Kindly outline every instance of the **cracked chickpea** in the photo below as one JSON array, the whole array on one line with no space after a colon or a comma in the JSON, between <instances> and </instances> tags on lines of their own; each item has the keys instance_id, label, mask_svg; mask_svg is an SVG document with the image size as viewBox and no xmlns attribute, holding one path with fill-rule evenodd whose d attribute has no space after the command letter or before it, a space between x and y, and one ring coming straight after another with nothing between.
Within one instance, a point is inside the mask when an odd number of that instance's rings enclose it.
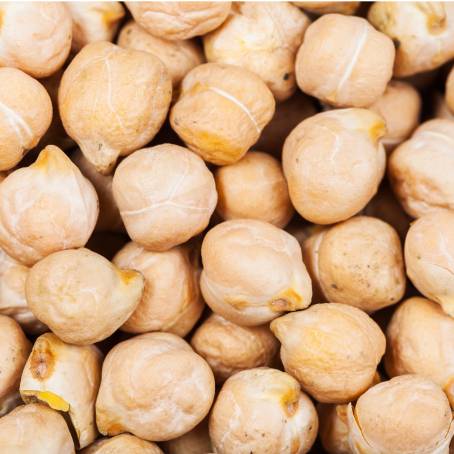
<instances>
[{"instance_id":1,"label":"cracked chickpea","mask_svg":"<svg viewBox=\"0 0 454 454\"><path fill-rule=\"evenodd\" d=\"M268 223L255 220L230 220L217 225L205 235L201 250L203 266L200 283L203 296L206 302L214 312L236 324L247 326L254 326L263 324L277 317L286 311L292 311L305 308L311 303L312 292L310 279L302 259L301 249L297 240L290 234Z\"/></svg>"}]
</instances>

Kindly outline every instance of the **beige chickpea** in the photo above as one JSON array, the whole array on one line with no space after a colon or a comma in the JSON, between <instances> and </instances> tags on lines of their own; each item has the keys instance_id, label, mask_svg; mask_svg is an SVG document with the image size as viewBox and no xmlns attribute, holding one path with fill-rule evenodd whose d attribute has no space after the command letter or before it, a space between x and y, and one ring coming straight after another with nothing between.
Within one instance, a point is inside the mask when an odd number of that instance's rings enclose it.
<instances>
[{"instance_id":1,"label":"beige chickpea","mask_svg":"<svg viewBox=\"0 0 454 454\"><path fill-rule=\"evenodd\" d=\"M318 224L330 224L347 219L361 211L375 194L384 174L386 158L384 148L379 140L386 132L384 121L378 114L365 109L352 108L323 112L301 122L286 139L283 150L283 169L288 185L290 197L295 208L305 219Z\"/></svg>"},{"instance_id":2,"label":"beige chickpea","mask_svg":"<svg viewBox=\"0 0 454 454\"><path fill-rule=\"evenodd\" d=\"M1 367L0 382L0 409L7 405L9 400L15 396L19 388L20 377L30 351L31 346L25 335L17 322L11 318L0 314L0 363Z\"/></svg>"},{"instance_id":3,"label":"beige chickpea","mask_svg":"<svg viewBox=\"0 0 454 454\"><path fill-rule=\"evenodd\" d=\"M164 251L183 243L204 230L208 224L217 202L217 195L213 176L201 158L184 147L170 144L162 144L157 146L140 150L122 161L116 170L113 180L113 192L127 231L132 240L150 250Z\"/></svg>"},{"instance_id":4,"label":"beige chickpea","mask_svg":"<svg viewBox=\"0 0 454 454\"><path fill-rule=\"evenodd\" d=\"M113 175L104 175L98 172L94 166L87 159L79 149L71 155L71 159L77 166L83 175L91 182L97 193L99 201L99 214L95 230L98 231L105 231L122 233L125 229L116 203L113 194L112 185Z\"/></svg>"},{"instance_id":5,"label":"beige chickpea","mask_svg":"<svg viewBox=\"0 0 454 454\"><path fill-rule=\"evenodd\" d=\"M347 412L349 431L349 443L352 454L378 454L401 453L436 454L448 454L449 444L454 432L453 416L446 396L439 386L426 378L416 375L403 375L375 385L371 388L358 399L356 405L349 404Z\"/></svg>"},{"instance_id":6,"label":"beige chickpea","mask_svg":"<svg viewBox=\"0 0 454 454\"><path fill-rule=\"evenodd\" d=\"M368 11L368 19L373 26L394 40L397 48L394 69L394 76L403 77L437 68L454 57L454 5L447 2L375 2Z\"/></svg>"},{"instance_id":7,"label":"beige chickpea","mask_svg":"<svg viewBox=\"0 0 454 454\"><path fill-rule=\"evenodd\" d=\"M294 213L293 207L290 200L287 185L280 162L268 154L256 151L248 153L236 163L218 168L215 172L215 181L219 199L216 211L226 220L235 219L255 219L268 222L278 227L283 228L287 225Z\"/></svg>"},{"instance_id":8,"label":"beige chickpea","mask_svg":"<svg viewBox=\"0 0 454 454\"><path fill-rule=\"evenodd\" d=\"M25 295L25 283L29 272L29 268L21 264L9 256L0 248L0 314L9 316L16 320L24 331L31 334L40 334L48 329L38 320L31 311L28 306Z\"/></svg>"},{"instance_id":9,"label":"beige chickpea","mask_svg":"<svg viewBox=\"0 0 454 454\"><path fill-rule=\"evenodd\" d=\"M265 323L279 316L285 311L291 311L304 308L310 305L312 295L310 279L302 259L301 249L296 239L286 232L268 223L255 220L231 220L217 225L205 235L201 251L203 266L200 283L204 299L213 311L234 323L245 326L253 326Z\"/></svg>"},{"instance_id":10,"label":"beige chickpea","mask_svg":"<svg viewBox=\"0 0 454 454\"><path fill-rule=\"evenodd\" d=\"M296 91L295 70L295 59L297 51L302 42L305 31L310 22L307 16L295 6L287 2L253 2L233 2L232 7L232 12L224 23L214 31L204 36L204 50L208 61L212 62L230 64L242 67L255 73L263 79L276 98L281 101L290 97Z\"/></svg>"},{"instance_id":11,"label":"beige chickpea","mask_svg":"<svg viewBox=\"0 0 454 454\"><path fill-rule=\"evenodd\" d=\"M182 82L180 95L170 114L171 126L190 149L201 155L204 160L219 165L231 164L239 160L259 138L262 131L273 116L275 108L275 102L271 92L263 81L255 74L245 69L231 65L215 63L208 63L197 67L186 75Z\"/></svg>"},{"instance_id":12,"label":"beige chickpea","mask_svg":"<svg viewBox=\"0 0 454 454\"><path fill-rule=\"evenodd\" d=\"M10 256L26 265L31 265L53 252L64 249L85 246L95 226L98 215L98 198L92 185L64 153L56 146L47 146L39 155L37 160L28 167L18 169L11 173L0 185L0 246Z\"/></svg>"},{"instance_id":13,"label":"beige chickpea","mask_svg":"<svg viewBox=\"0 0 454 454\"><path fill-rule=\"evenodd\" d=\"M13 68L0 68L0 170L9 170L18 164L23 157L31 148L35 147L50 125L52 117L52 105L51 100L45 88L37 81L20 70Z\"/></svg>"},{"instance_id":14,"label":"beige chickpea","mask_svg":"<svg viewBox=\"0 0 454 454\"><path fill-rule=\"evenodd\" d=\"M59 91L59 110L65 130L77 143L87 159L102 173L110 173L119 157L128 155L151 141L159 130L166 117L170 103L172 90L171 81L164 64L156 57L148 53L125 49L108 42L95 42L87 45L78 53L64 72ZM83 111L91 114L81 115Z\"/></svg>"},{"instance_id":15,"label":"beige chickpea","mask_svg":"<svg viewBox=\"0 0 454 454\"><path fill-rule=\"evenodd\" d=\"M391 377L407 374L419 374L429 378L443 388L449 399L452 407L454 408L454 319L443 312L438 304L424 298L414 297L403 302L394 313L390 323L387 328L387 351L385 357L386 370Z\"/></svg>"},{"instance_id":16,"label":"beige chickpea","mask_svg":"<svg viewBox=\"0 0 454 454\"><path fill-rule=\"evenodd\" d=\"M354 14L359 7L361 2L357 1L318 1L320 2L312 1L301 1L299 2L292 2L292 3L309 12L315 14L330 14L335 13L351 15Z\"/></svg>"},{"instance_id":17,"label":"beige chickpea","mask_svg":"<svg viewBox=\"0 0 454 454\"><path fill-rule=\"evenodd\" d=\"M173 88L177 87L186 74L195 67L203 63L204 59L203 53L199 46L192 40L177 40L171 41L167 40L165 35L160 37L154 36L149 33L134 21L130 21L121 30L118 40L118 45L124 48L133 49L150 53L159 58L165 65L172 80Z\"/></svg>"},{"instance_id":18,"label":"beige chickpea","mask_svg":"<svg viewBox=\"0 0 454 454\"><path fill-rule=\"evenodd\" d=\"M417 218L440 208L454 209L454 181L451 177L454 173L454 155L451 150L454 143L454 120L434 119L422 124L414 133L410 139L403 143L391 154L388 165L389 176L394 192L407 213L412 216Z\"/></svg>"},{"instance_id":19,"label":"beige chickpea","mask_svg":"<svg viewBox=\"0 0 454 454\"><path fill-rule=\"evenodd\" d=\"M131 270L121 270L100 255L83 248L57 252L45 258L32 267L26 281L26 295L29 306L38 319L44 323L64 342L79 345L86 345L98 342L108 337L128 319L137 307L143 292L144 280L139 272Z\"/></svg>"},{"instance_id":20,"label":"beige chickpea","mask_svg":"<svg viewBox=\"0 0 454 454\"><path fill-rule=\"evenodd\" d=\"M0 66L15 67L37 78L46 77L52 74L62 67L70 52L72 35L72 27L71 16L62 2L3 2L0 6L1 27L0 44Z\"/></svg>"},{"instance_id":21,"label":"beige chickpea","mask_svg":"<svg viewBox=\"0 0 454 454\"><path fill-rule=\"evenodd\" d=\"M297 54L295 66L297 84L304 92L317 98L326 103L339 107L367 107L374 103L385 91L387 85L392 76L395 51L391 39L376 30L364 19L359 17L336 14L329 14L321 17L308 27L304 40Z\"/></svg>"},{"instance_id":22,"label":"beige chickpea","mask_svg":"<svg viewBox=\"0 0 454 454\"><path fill-rule=\"evenodd\" d=\"M128 1L126 4L136 22L151 34L170 40L182 40L205 34L219 27L225 20L229 14L231 6L231 1L207 2L141 2Z\"/></svg>"},{"instance_id":23,"label":"beige chickpea","mask_svg":"<svg viewBox=\"0 0 454 454\"><path fill-rule=\"evenodd\" d=\"M130 434L123 434L108 438L100 439L85 449L81 451L81 454L119 454L123 453L132 454L163 454L163 451L155 444L141 439Z\"/></svg>"},{"instance_id":24,"label":"beige chickpea","mask_svg":"<svg viewBox=\"0 0 454 454\"><path fill-rule=\"evenodd\" d=\"M390 151L409 137L419 123L422 101L418 91L410 84L401 81L390 81L383 95L374 103L370 106L370 110L375 112L382 116L385 121L387 133L380 139L387 151Z\"/></svg>"},{"instance_id":25,"label":"beige chickpea","mask_svg":"<svg viewBox=\"0 0 454 454\"><path fill-rule=\"evenodd\" d=\"M213 314L198 327L191 340L191 344L195 351L207 361L215 375L217 382L221 383L234 374L242 370L265 366L270 366L278 350L278 343L267 325L248 327L239 326L227 320L216 314Z\"/></svg>"},{"instance_id":26,"label":"beige chickpea","mask_svg":"<svg viewBox=\"0 0 454 454\"><path fill-rule=\"evenodd\" d=\"M46 333L39 337L35 342L22 374L20 385L20 393L25 403L41 402L53 409L68 414L72 425L77 435L78 447L83 448L93 442L97 436L94 410L96 397L100 381L102 356L95 346L77 346L64 343L58 337L51 333Z\"/></svg>"},{"instance_id":27,"label":"beige chickpea","mask_svg":"<svg viewBox=\"0 0 454 454\"><path fill-rule=\"evenodd\" d=\"M223 386L215 402L210 416L209 427L211 439L216 453L221 454L247 454L251 453L270 454L280 453L285 454L303 454L309 452L316 438L318 426L318 420L315 408L311 400L301 390L297 381L285 372L268 368L257 368L240 372L229 378Z\"/></svg>"},{"instance_id":28,"label":"beige chickpea","mask_svg":"<svg viewBox=\"0 0 454 454\"><path fill-rule=\"evenodd\" d=\"M206 418L192 430L181 436L163 443L163 448L166 450L166 454L205 454L212 453L213 451L208 429L208 418Z\"/></svg>"},{"instance_id":29,"label":"beige chickpea","mask_svg":"<svg viewBox=\"0 0 454 454\"><path fill-rule=\"evenodd\" d=\"M149 441L163 441L175 438L193 429L207 414L213 401L215 388L213 373L207 363L198 355L191 348L182 338L169 333L146 333L117 344L107 355L103 365L101 384L96 404L96 414L98 429L103 435L117 435L125 431Z\"/></svg>"},{"instance_id":30,"label":"beige chickpea","mask_svg":"<svg viewBox=\"0 0 454 454\"><path fill-rule=\"evenodd\" d=\"M68 427L63 417L56 411L44 405L38 404L28 404L16 408L10 413L0 419L0 444L3 454L75 454L74 444Z\"/></svg>"},{"instance_id":31,"label":"beige chickpea","mask_svg":"<svg viewBox=\"0 0 454 454\"><path fill-rule=\"evenodd\" d=\"M320 425L319 434L324 450L330 454L351 454L348 438L347 404L318 404L317 409Z\"/></svg>"},{"instance_id":32,"label":"beige chickpea","mask_svg":"<svg viewBox=\"0 0 454 454\"><path fill-rule=\"evenodd\" d=\"M271 322L271 329L281 343L281 358L286 371L300 382L303 389L321 403L347 403L362 394L371 384L376 373L377 366L385 352L385 337L379 327L367 314L355 307L337 303L315 304L309 309L285 315Z\"/></svg>"},{"instance_id":33,"label":"beige chickpea","mask_svg":"<svg viewBox=\"0 0 454 454\"><path fill-rule=\"evenodd\" d=\"M124 8L120 2L114 1L106 2L66 2L65 5L69 10L72 20L72 46L73 50L78 51L86 45L92 42L101 41L112 41L118 27L119 23L125 14Z\"/></svg>"},{"instance_id":34,"label":"beige chickpea","mask_svg":"<svg viewBox=\"0 0 454 454\"><path fill-rule=\"evenodd\" d=\"M304 259L311 274L312 281L316 282L322 293L323 299L333 303L342 303L357 307L368 313L373 312L398 302L404 295L406 283L406 279L401 242L397 232L388 224L376 218L364 216L358 216L316 233L314 238L309 239L304 243L303 252Z\"/></svg>"},{"instance_id":35,"label":"beige chickpea","mask_svg":"<svg viewBox=\"0 0 454 454\"><path fill-rule=\"evenodd\" d=\"M418 290L429 299L440 304L446 313L454 317L454 211L446 210L438 210L422 217L412 224L407 235L405 243L405 258L407 275Z\"/></svg>"},{"instance_id":36,"label":"beige chickpea","mask_svg":"<svg viewBox=\"0 0 454 454\"><path fill-rule=\"evenodd\" d=\"M121 268L133 269L140 272L144 276L145 286L141 301L132 315L123 325L121 329L127 332L138 333L143 333L151 331L161 331L170 332L183 337L191 330L199 318L204 308L204 304L201 298L198 283L198 272L191 260L189 247L179 246L164 252L151 252L131 241L121 249L113 259L113 263Z\"/></svg>"}]
</instances>

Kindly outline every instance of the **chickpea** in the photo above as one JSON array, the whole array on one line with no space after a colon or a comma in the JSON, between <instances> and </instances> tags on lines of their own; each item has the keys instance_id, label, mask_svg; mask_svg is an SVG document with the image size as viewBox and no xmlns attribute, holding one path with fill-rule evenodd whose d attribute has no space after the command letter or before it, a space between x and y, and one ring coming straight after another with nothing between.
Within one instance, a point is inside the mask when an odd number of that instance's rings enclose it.
<instances>
[{"instance_id":1,"label":"chickpea","mask_svg":"<svg viewBox=\"0 0 454 454\"><path fill-rule=\"evenodd\" d=\"M0 66L5 66L17 68L36 78L46 77L52 75L65 63L71 48L72 28L71 16L62 2L3 2L0 6L1 27L0 44Z\"/></svg>"},{"instance_id":2,"label":"chickpea","mask_svg":"<svg viewBox=\"0 0 454 454\"><path fill-rule=\"evenodd\" d=\"M217 208L218 213L226 220L235 219L255 219L268 222L278 227L283 228L287 225L294 213L294 210L289 197L287 185L280 162L266 153L255 151L246 154L242 159L233 164L216 169L215 174L216 187L219 197Z\"/></svg>"},{"instance_id":3,"label":"chickpea","mask_svg":"<svg viewBox=\"0 0 454 454\"><path fill-rule=\"evenodd\" d=\"M447 104L446 100L444 96L437 92L433 97L433 108L434 112L433 113L435 118L445 119L450 120L454 120L454 113L450 109Z\"/></svg>"},{"instance_id":4,"label":"chickpea","mask_svg":"<svg viewBox=\"0 0 454 454\"><path fill-rule=\"evenodd\" d=\"M178 437L194 428L207 414L212 404L214 396L214 377L208 364L182 339L170 333L146 333L117 344L107 355L103 365L101 384L96 404L96 415L98 428L101 433L109 436L127 432L149 441L164 441Z\"/></svg>"},{"instance_id":5,"label":"chickpea","mask_svg":"<svg viewBox=\"0 0 454 454\"><path fill-rule=\"evenodd\" d=\"M203 37L206 58L210 62L230 64L242 67L255 73L263 79L277 100L282 101L290 97L296 91L295 70L295 61L296 53L303 40L304 33L310 21L306 15L296 7L287 2L259 2L255 3L241 2L233 2L232 11L227 20L218 28Z\"/></svg>"},{"instance_id":6,"label":"chickpea","mask_svg":"<svg viewBox=\"0 0 454 454\"><path fill-rule=\"evenodd\" d=\"M77 143L87 159L102 173L110 173L119 157L128 155L151 141L163 124L170 104L172 88L170 78L164 65L158 58L148 53L122 48L108 42L95 42L85 46L72 61L63 74L59 91L59 110L65 130ZM81 115L80 112L91 112L90 115Z\"/></svg>"},{"instance_id":7,"label":"chickpea","mask_svg":"<svg viewBox=\"0 0 454 454\"><path fill-rule=\"evenodd\" d=\"M417 218L440 208L454 209L454 182L452 178L454 171L454 156L451 151L454 140L454 121L443 119L433 119L422 124L414 133L410 139L399 146L391 155L388 166L390 179L394 192L405 210L409 215Z\"/></svg>"},{"instance_id":8,"label":"chickpea","mask_svg":"<svg viewBox=\"0 0 454 454\"><path fill-rule=\"evenodd\" d=\"M419 218L410 228L405 243L405 259L408 276L417 289L425 296L440 305L446 313L454 317L454 212L449 210L438 210Z\"/></svg>"},{"instance_id":9,"label":"chickpea","mask_svg":"<svg viewBox=\"0 0 454 454\"><path fill-rule=\"evenodd\" d=\"M166 454L200 454L211 453L213 450L208 430L208 420L206 417L200 424L190 431L181 436L163 443L163 446L166 450Z\"/></svg>"},{"instance_id":10,"label":"chickpea","mask_svg":"<svg viewBox=\"0 0 454 454\"><path fill-rule=\"evenodd\" d=\"M38 404L30 404L17 407L10 413L0 419L0 444L3 453L38 454L75 454L74 444L68 427L63 417L56 411L44 405Z\"/></svg>"},{"instance_id":11,"label":"chickpea","mask_svg":"<svg viewBox=\"0 0 454 454\"><path fill-rule=\"evenodd\" d=\"M191 344L195 351L207 361L214 373L217 382L221 383L234 374L243 370L264 366L270 366L278 350L278 342L266 325L251 327L243 327L230 322L217 314L213 314L201 324L192 337Z\"/></svg>"},{"instance_id":12,"label":"chickpea","mask_svg":"<svg viewBox=\"0 0 454 454\"><path fill-rule=\"evenodd\" d=\"M198 282L198 272L191 260L189 247L179 246L164 252L155 252L147 251L135 243L130 242L119 251L112 262L120 268L129 268L140 272L144 276L145 286L141 301L135 311L123 325L121 329L126 332L141 333L152 331L164 331L173 333L183 337L191 330L199 318L205 306L201 299Z\"/></svg>"},{"instance_id":13,"label":"chickpea","mask_svg":"<svg viewBox=\"0 0 454 454\"><path fill-rule=\"evenodd\" d=\"M154 443L149 442L129 434L122 434L109 438L99 439L87 448L81 451L81 454L113 454L117 453L140 454L163 454L163 451Z\"/></svg>"},{"instance_id":14,"label":"chickpea","mask_svg":"<svg viewBox=\"0 0 454 454\"><path fill-rule=\"evenodd\" d=\"M103 2L66 2L65 4L69 11L72 18L72 46L73 50L78 51L91 42L102 41L111 41L116 33L119 23L125 14L125 10L120 2L114 1Z\"/></svg>"},{"instance_id":15,"label":"chickpea","mask_svg":"<svg viewBox=\"0 0 454 454\"><path fill-rule=\"evenodd\" d=\"M201 155L203 159L211 163L219 165L231 164L239 160L259 138L262 131L273 116L275 108L275 102L271 92L263 81L255 74L245 69L236 66L214 63L209 63L196 67L186 75L182 82L181 91L179 98L171 110L170 119L171 126L190 149Z\"/></svg>"},{"instance_id":16,"label":"chickpea","mask_svg":"<svg viewBox=\"0 0 454 454\"><path fill-rule=\"evenodd\" d=\"M52 104L50 98L45 89L40 83L20 70L13 68L0 68L0 170L8 170L16 166L27 152L36 145L49 127L52 117Z\"/></svg>"},{"instance_id":17,"label":"chickpea","mask_svg":"<svg viewBox=\"0 0 454 454\"><path fill-rule=\"evenodd\" d=\"M398 145L408 138L419 123L422 102L421 97L416 89L408 83L399 81L391 81L386 88L385 92L375 103L370 106L371 110L382 116L385 121L387 132L381 140L387 151L391 151Z\"/></svg>"},{"instance_id":18,"label":"chickpea","mask_svg":"<svg viewBox=\"0 0 454 454\"><path fill-rule=\"evenodd\" d=\"M333 303L342 303L351 305L370 313L396 303L404 296L406 280L402 249L398 234L390 225L376 218L363 216L358 216L321 231L316 234L304 243L303 256L311 274L312 281L316 282L321 291L323 299Z\"/></svg>"},{"instance_id":19,"label":"chickpea","mask_svg":"<svg viewBox=\"0 0 454 454\"><path fill-rule=\"evenodd\" d=\"M0 314L12 317L18 323L25 332L32 334L40 334L48 329L38 320L31 311L28 306L25 295L25 283L29 272L29 268L21 264L9 256L0 248Z\"/></svg>"},{"instance_id":20,"label":"chickpea","mask_svg":"<svg viewBox=\"0 0 454 454\"><path fill-rule=\"evenodd\" d=\"M212 310L231 322L244 326L256 326L267 322L279 316L285 311L291 311L308 307L312 296L310 279L303 262L301 249L296 239L285 231L265 222L253 220L231 220L217 225L205 235L201 250L203 266L200 283L203 297Z\"/></svg>"},{"instance_id":21,"label":"chickpea","mask_svg":"<svg viewBox=\"0 0 454 454\"><path fill-rule=\"evenodd\" d=\"M358 399L356 405L349 404L347 412L349 431L349 443L352 454L422 453L448 453L449 444L454 432L453 416L446 396L439 386L426 378L416 375L403 375L375 385L371 388Z\"/></svg>"},{"instance_id":22,"label":"chickpea","mask_svg":"<svg viewBox=\"0 0 454 454\"><path fill-rule=\"evenodd\" d=\"M314 405L307 395L301 392L298 382L288 374L274 369L266 368L257 368L239 372L228 379L223 386L212 409L209 424L210 435L216 454L248 454L252 452L267 454L281 453L286 454L294 453L303 454L309 452L315 440L318 427L318 419Z\"/></svg>"},{"instance_id":23,"label":"chickpea","mask_svg":"<svg viewBox=\"0 0 454 454\"><path fill-rule=\"evenodd\" d=\"M394 76L399 77L409 76L436 68L440 66L454 57L454 5L443 2L375 2L368 11L368 19L372 25L395 41L397 49L394 70Z\"/></svg>"},{"instance_id":24,"label":"chickpea","mask_svg":"<svg viewBox=\"0 0 454 454\"><path fill-rule=\"evenodd\" d=\"M323 447L328 454L351 454L348 439L348 427L347 414L348 404L319 404L317 407L318 416L320 425L319 434Z\"/></svg>"},{"instance_id":25,"label":"chickpea","mask_svg":"<svg viewBox=\"0 0 454 454\"><path fill-rule=\"evenodd\" d=\"M438 304L423 298L415 297L404 301L394 313L387 330L387 350L385 358L386 369L390 377L407 374L419 374L429 378L443 388L449 399L452 407L454 407L454 358L452 354L454 350L454 319L443 312Z\"/></svg>"},{"instance_id":26,"label":"chickpea","mask_svg":"<svg viewBox=\"0 0 454 454\"><path fill-rule=\"evenodd\" d=\"M231 1L209 2L131 2L125 2L135 21L149 33L158 37L164 37L169 40L182 40L205 34L221 25L225 20L229 14L231 6Z\"/></svg>"},{"instance_id":27,"label":"chickpea","mask_svg":"<svg viewBox=\"0 0 454 454\"><path fill-rule=\"evenodd\" d=\"M60 251L50 255L32 267L26 281L26 295L29 306L38 319L47 325L64 342L79 345L88 345L106 339L129 318L138 305L143 292L144 280L140 273L130 270L121 270L100 255L83 248L81 249Z\"/></svg>"},{"instance_id":28,"label":"chickpea","mask_svg":"<svg viewBox=\"0 0 454 454\"><path fill-rule=\"evenodd\" d=\"M8 255L26 265L32 265L53 252L67 248L84 246L95 226L98 215L98 200L95 190L89 181L85 179L78 169L60 149L54 146L47 146L32 165L14 171L0 184L0 246Z\"/></svg>"},{"instance_id":29,"label":"chickpea","mask_svg":"<svg viewBox=\"0 0 454 454\"><path fill-rule=\"evenodd\" d=\"M295 5L311 13L316 14L330 14L335 13L351 15L354 14L359 7L361 2L357 1L318 1L320 2L312 1L301 1L299 2L291 2Z\"/></svg>"},{"instance_id":30,"label":"chickpea","mask_svg":"<svg viewBox=\"0 0 454 454\"><path fill-rule=\"evenodd\" d=\"M204 56L202 51L194 41L188 40L177 40L171 41L152 35L147 32L134 21L130 21L122 28L118 40L118 46L128 49L133 49L150 53L159 58L165 65L172 80L173 88L177 87L186 74L191 70L204 62Z\"/></svg>"},{"instance_id":31,"label":"chickpea","mask_svg":"<svg viewBox=\"0 0 454 454\"><path fill-rule=\"evenodd\" d=\"M118 206L127 231L132 240L145 248L156 251L164 251L183 243L204 230L208 224L217 202L217 195L213 176L201 158L184 147L170 144L162 144L157 146L140 150L124 160L118 167L113 178L113 194Z\"/></svg>"},{"instance_id":32,"label":"chickpea","mask_svg":"<svg viewBox=\"0 0 454 454\"><path fill-rule=\"evenodd\" d=\"M375 102L382 96L391 77L395 52L391 39L376 30L364 18L346 16L338 14L329 14L321 17L308 27L304 40L297 54L295 67L298 86L306 93L314 96L324 102L339 107L367 107Z\"/></svg>"},{"instance_id":33,"label":"chickpea","mask_svg":"<svg viewBox=\"0 0 454 454\"><path fill-rule=\"evenodd\" d=\"M314 304L309 309L285 315L271 322L271 329L281 343L281 358L286 371L300 382L303 389L321 403L347 403L360 395L372 384L378 363L385 352L385 337L377 324L366 313L355 307L336 303Z\"/></svg>"},{"instance_id":34,"label":"chickpea","mask_svg":"<svg viewBox=\"0 0 454 454\"><path fill-rule=\"evenodd\" d=\"M380 116L366 109L343 109L320 113L301 122L286 139L283 150L283 167L289 190L290 197L295 208L302 217L317 224L329 224L348 219L363 209L377 191L385 169L385 151L379 140L386 132L384 121Z\"/></svg>"},{"instance_id":35,"label":"chickpea","mask_svg":"<svg viewBox=\"0 0 454 454\"><path fill-rule=\"evenodd\" d=\"M46 404L51 408L60 412L68 414L78 440L78 445L81 449L93 442L97 436L94 411L96 397L100 382L102 357L100 353L95 346L75 346L64 343L58 337L51 333L45 333L36 340L23 371L20 386L21 395L24 402L29 403L37 402Z\"/></svg>"}]
</instances>

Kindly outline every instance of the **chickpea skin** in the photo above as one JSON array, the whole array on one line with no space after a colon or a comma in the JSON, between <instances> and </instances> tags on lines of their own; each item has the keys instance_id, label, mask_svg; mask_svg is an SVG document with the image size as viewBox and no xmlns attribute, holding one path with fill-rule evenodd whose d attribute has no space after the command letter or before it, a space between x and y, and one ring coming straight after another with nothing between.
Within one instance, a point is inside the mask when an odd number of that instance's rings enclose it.
<instances>
[{"instance_id":1,"label":"chickpea skin","mask_svg":"<svg viewBox=\"0 0 454 454\"><path fill-rule=\"evenodd\" d=\"M279 316L285 311L291 311L304 308L310 305L312 295L310 279L302 259L301 249L296 239L285 231L265 222L253 220L231 220L217 225L205 235L201 250L203 266L200 283L203 296L206 302L214 312L234 323L244 326L254 326L263 324Z\"/></svg>"},{"instance_id":2,"label":"chickpea skin","mask_svg":"<svg viewBox=\"0 0 454 454\"><path fill-rule=\"evenodd\" d=\"M348 219L363 209L377 191L385 170L385 151L379 140L386 132L384 121L379 115L368 110L352 108L324 112L304 120L293 130L285 141L282 158L284 174L286 178L292 203L299 214L309 221L318 224L330 224Z\"/></svg>"},{"instance_id":3,"label":"chickpea skin","mask_svg":"<svg viewBox=\"0 0 454 454\"><path fill-rule=\"evenodd\" d=\"M97 440L92 445L81 451L81 454L113 454L117 453L138 454L163 454L163 451L155 444L141 439L130 434L122 434L116 436Z\"/></svg>"},{"instance_id":4,"label":"chickpea skin","mask_svg":"<svg viewBox=\"0 0 454 454\"><path fill-rule=\"evenodd\" d=\"M297 82L302 91L324 102L337 107L367 107L377 101L384 92L392 74L395 53L394 46L390 38L374 29L365 19L359 17L336 14L328 14L322 16L310 25L307 30L302 44L297 54L295 67Z\"/></svg>"},{"instance_id":5,"label":"chickpea skin","mask_svg":"<svg viewBox=\"0 0 454 454\"><path fill-rule=\"evenodd\" d=\"M273 321L270 326L272 331L281 342L281 357L285 370L299 381L303 389L318 401L324 403L347 403L361 395L373 382L377 367L385 351L385 337L379 327L366 313L354 307L336 303L314 304L309 309L288 314Z\"/></svg>"}]
</instances>

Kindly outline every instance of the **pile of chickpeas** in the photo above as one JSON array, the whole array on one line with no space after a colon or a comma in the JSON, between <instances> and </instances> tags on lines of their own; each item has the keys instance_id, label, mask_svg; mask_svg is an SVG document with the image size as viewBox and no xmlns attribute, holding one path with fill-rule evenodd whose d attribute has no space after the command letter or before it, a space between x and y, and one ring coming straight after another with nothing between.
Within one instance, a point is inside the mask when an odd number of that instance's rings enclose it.
<instances>
[{"instance_id":1,"label":"pile of chickpeas","mask_svg":"<svg viewBox=\"0 0 454 454\"><path fill-rule=\"evenodd\" d=\"M454 3L428 2L186 2L9 2L0 6L0 454L247 454L449 454L454 432L454 73Z\"/></svg>"}]
</instances>

